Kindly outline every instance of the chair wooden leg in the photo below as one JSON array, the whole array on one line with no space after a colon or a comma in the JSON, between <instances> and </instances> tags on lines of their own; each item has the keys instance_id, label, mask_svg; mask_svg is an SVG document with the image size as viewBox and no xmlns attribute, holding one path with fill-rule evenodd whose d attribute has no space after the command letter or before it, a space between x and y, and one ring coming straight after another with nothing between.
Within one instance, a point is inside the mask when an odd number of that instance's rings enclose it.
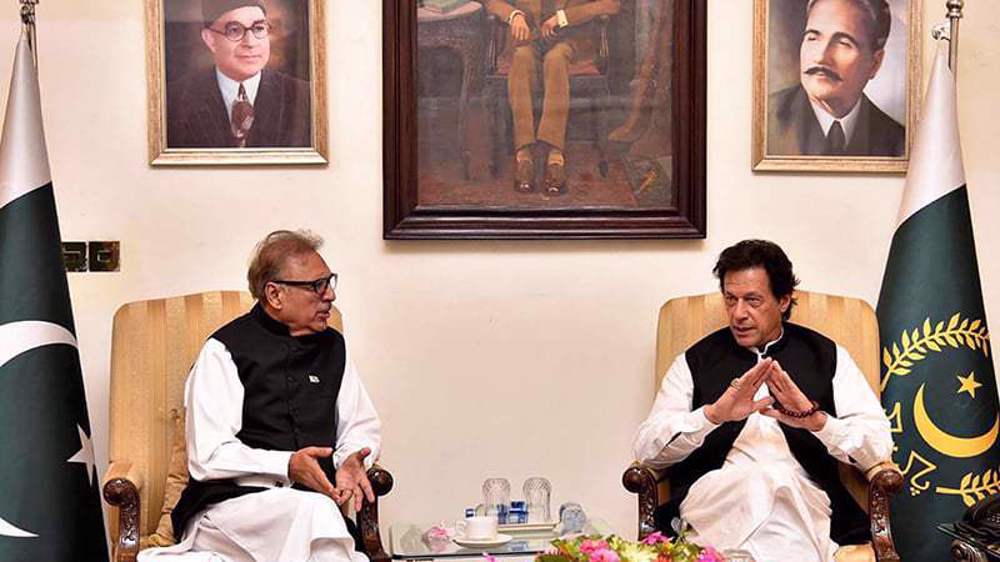
<instances>
[{"instance_id":1,"label":"chair wooden leg","mask_svg":"<svg viewBox=\"0 0 1000 562\"><path fill-rule=\"evenodd\" d=\"M375 465L368 472L368 477L375 494L375 501L371 503L364 501L361 510L358 514L358 524L364 543L364 550L372 562L388 562L390 558L382 543L379 529L378 498L387 495L393 486L393 478L387 470Z\"/></svg>"},{"instance_id":2,"label":"chair wooden leg","mask_svg":"<svg viewBox=\"0 0 1000 562\"><path fill-rule=\"evenodd\" d=\"M103 490L103 494L106 501L117 508L119 513L119 533L118 540L112 545L114 562L135 562L139 549L139 535L140 501L139 491L133 483L124 478L115 478L105 483Z\"/></svg>"},{"instance_id":3,"label":"chair wooden leg","mask_svg":"<svg viewBox=\"0 0 1000 562\"><path fill-rule=\"evenodd\" d=\"M654 516L654 512L659 503L658 490L656 478L652 472L633 463L624 473L622 477L622 483L628 491L637 494L638 506L638 522L637 536L640 541L650 534L656 531Z\"/></svg>"},{"instance_id":4,"label":"chair wooden leg","mask_svg":"<svg viewBox=\"0 0 1000 562\"><path fill-rule=\"evenodd\" d=\"M894 547L891 530L890 517L890 500L892 495L900 491L903 486L903 478L899 471L894 468L885 468L876 473L870 480L869 489L869 511L871 522L872 545L878 562L899 562L900 558Z\"/></svg>"}]
</instances>

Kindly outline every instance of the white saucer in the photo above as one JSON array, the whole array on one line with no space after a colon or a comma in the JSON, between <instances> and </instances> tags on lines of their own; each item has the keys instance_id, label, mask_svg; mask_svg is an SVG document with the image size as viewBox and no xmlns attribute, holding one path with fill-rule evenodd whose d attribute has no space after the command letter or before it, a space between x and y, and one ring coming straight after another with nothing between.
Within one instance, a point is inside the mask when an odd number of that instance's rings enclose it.
<instances>
[{"instance_id":1,"label":"white saucer","mask_svg":"<svg viewBox=\"0 0 1000 562\"><path fill-rule=\"evenodd\" d=\"M495 538L487 539L467 539L462 536L457 536L453 538L454 542L462 546L472 548L491 547L503 545L512 540L512 536L510 535L498 533Z\"/></svg>"}]
</instances>

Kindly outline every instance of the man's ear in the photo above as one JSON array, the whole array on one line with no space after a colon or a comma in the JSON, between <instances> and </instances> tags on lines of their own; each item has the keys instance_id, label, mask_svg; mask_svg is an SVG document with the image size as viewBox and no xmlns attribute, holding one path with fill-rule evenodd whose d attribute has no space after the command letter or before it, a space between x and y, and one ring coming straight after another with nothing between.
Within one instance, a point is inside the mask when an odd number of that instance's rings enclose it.
<instances>
[{"instance_id":1,"label":"man's ear","mask_svg":"<svg viewBox=\"0 0 1000 562\"><path fill-rule=\"evenodd\" d=\"M778 299L779 305L779 309L783 315L789 308L791 304L792 295L790 294L782 297Z\"/></svg>"},{"instance_id":2,"label":"man's ear","mask_svg":"<svg viewBox=\"0 0 1000 562\"><path fill-rule=\"evenodd\" d=\"M282 291L276 284L272 283L265 284L264 292L264 296L267 304L273 309L280 310L283 306Z\"/></svg>"},{"instance_id":3,"label":"man's ear","mask_svg":"<svg viewBox=\"0 0 1000 562\"><path fill-rule=\"evenodd\" d=\"M884 48L876 50L873 54L872 68L869 74L868 81L874 78L878 72L881 66L884 59L885 53Z\"/></svg>"},{"instance_id":4,"label":"man's ear","mask_svg":"<svg viewBox=\"0 0 1000 562\"><path fill-rule=\"evenodd\" d=\"M215 41L217 38L213 32L207 28L203 28L201 31L201 38L209 50L214 54L216 50Z\"/></svg>"}]
</instances>

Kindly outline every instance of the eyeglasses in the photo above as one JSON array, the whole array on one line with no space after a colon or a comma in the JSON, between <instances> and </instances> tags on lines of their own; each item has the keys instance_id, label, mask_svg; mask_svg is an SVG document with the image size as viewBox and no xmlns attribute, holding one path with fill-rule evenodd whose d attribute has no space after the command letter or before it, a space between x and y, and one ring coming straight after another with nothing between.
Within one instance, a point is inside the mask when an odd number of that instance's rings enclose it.
<instances>
[{"instance_id":1,"label":"eyeglasses","mask_svg":"<svg viewBox=\"0 0 1000 562\"><path fill-rule=\"evenodd\" d=\"M267 37L271 28L270 24L266 21L260 21L254 22L249 28L236 21L231 21L226 23L222 32L209 26L207 29L218 34L222 35L228 40L232 42L241 42L249 30L256 39L263 39Z\"/></svg>"},{"instance_id":2,"label":"eyeglasses","mask_svg":"<svg viewBox=\"0 0 1000 562\"><path fill-rule=\"evenodd\" d=\"M301 288L307 288L316 294L320 296L324 295L327 289L335 290L338 282L338 274L332 272L329 276L310 281L280 280L274 279L270 282Z\"/></svg>"}]
</instances>

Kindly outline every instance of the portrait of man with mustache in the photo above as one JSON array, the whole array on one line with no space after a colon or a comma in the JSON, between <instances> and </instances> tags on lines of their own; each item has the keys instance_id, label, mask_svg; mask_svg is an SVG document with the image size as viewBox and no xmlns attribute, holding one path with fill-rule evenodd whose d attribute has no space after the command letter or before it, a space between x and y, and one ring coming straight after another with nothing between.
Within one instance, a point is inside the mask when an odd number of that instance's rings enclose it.
<instances>
[{"instance_id":1,"label":"portrait of man with mustache","mask_svg":"<svg viewBox=\"0 0 1000 562\"><path fill-rule=\"evenodd\" d=\"M886 0L809 0L806 10L806 22L802 33L799 57L799 83L768 96L767 153L775 155L844 156L903 156L905 149L905 128L874 104L864 92L866 85L876 76L884 62L891 21L890 7Z\"/></svg>"}]
</instances>

